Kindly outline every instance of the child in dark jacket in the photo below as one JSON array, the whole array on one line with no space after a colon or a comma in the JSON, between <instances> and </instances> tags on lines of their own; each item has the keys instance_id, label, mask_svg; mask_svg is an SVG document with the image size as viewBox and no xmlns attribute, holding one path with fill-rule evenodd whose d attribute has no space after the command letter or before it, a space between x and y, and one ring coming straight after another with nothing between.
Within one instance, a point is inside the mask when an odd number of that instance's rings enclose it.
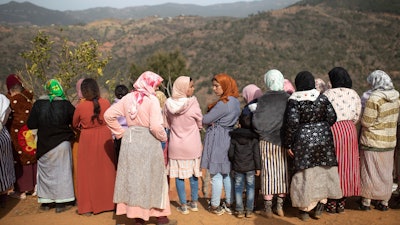
<instances>
[{"instance_id":1,"label":"child in dark jacket","mask_svg":"<svg viewBox=\"0 0 400 225\"><path fill-rule=\"evenodd\" d=\"M242 218L245 216L251 218L254 207L255 185L255 176L260 176L261 162L259 148L259 143L258 134L253 131L251 127L251 117L242 114L239 118L239 128L236 129L230 132L231 138L231 142L228 154L231 163L234 180L236 207L236 214L238 218ZM246 212L244 212L243 199L243 194L244 186L246 189Z\"/></svg>"}]
</instances>

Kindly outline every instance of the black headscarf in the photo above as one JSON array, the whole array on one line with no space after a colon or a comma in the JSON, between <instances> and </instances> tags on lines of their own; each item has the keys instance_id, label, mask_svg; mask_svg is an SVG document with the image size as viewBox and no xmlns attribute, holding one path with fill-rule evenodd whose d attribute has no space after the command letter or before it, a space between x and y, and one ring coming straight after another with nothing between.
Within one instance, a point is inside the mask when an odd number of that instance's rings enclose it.
<instances>
[{"instance_id":1,"label":"black headscarf","mask_svg":"<svg viewBox=\"0 0 400 225\"><path fill-rule=\"evenodd\" d=\"M349 74L348 73L344 68L340 67L336 67L331 70L328 73L332 88L341 88L339 87L351 88L352 86L352 81Z\"/></svg>"},{"instance_id":2,"label":"black headscarf","mask_svg":"<svg viewBox=\"0 0 400 225\"><path fill-rule=\"evenodd\" d=\"M308 71L302 71L297 74L295 80L296 91L304 91L308 90L315 89L315 80L313 75Z\"/></svg>"}]
</instances>

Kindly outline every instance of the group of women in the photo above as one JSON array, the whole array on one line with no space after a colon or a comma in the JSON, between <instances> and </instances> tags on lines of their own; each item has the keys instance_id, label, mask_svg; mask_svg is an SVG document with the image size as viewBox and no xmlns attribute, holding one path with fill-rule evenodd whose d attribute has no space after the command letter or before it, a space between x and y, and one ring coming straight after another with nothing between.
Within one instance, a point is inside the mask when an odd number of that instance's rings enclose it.
<instances>
[{"instance_id":1,"label":"group of women","mask_svg":"<svg viewBox=\"0 0 400 225\"><path fill-rule=\"evenodd\" d=\"M168 192L168 176L175 179L180 205L177 209L182 214L198 211L198 179L201 175L201 169L206 169L211 178L212 190L209 211L218 215L231 211L234 200L232 196L231 165L228 156L231 140L230 132L234 129L242 112L236 80L223 72L212 77L212 88L218 99L209 105L204 116L194 94L194 82L190 77L180 76L174 81L172 94L161 108L155 93L163 80L161 76L151 71L145 71L134 83L133 90L111 105L108 100L101 97L97 82L90 78L80 80L76 90L82 97L75 107L67 99L59 82L52 78L45 85L48 94L35 101L27 121L29 129L37 129L37 192L42 211L55 207L58 213L67 210L75 199L78 207L77 214L88 215L114 210L116 205L116 214L133 218L136 224L143 224L151 217L157 217L157 224L177 224L167 218L171 213ZM352 81L346 70L337 66L329 72L331 88L322 93L316 89L314 76L308 70L298 73L295 80L295 91L279 70L269 70L264 79L268 91L262 95L259 88L251 88L258 93L246 93L247 98L253 100L245 109L251 111L254 130L259 134L260 155L262 160L261 179L261 190L264 200L264 215L271 217L273 204L278 215L283 216L283 201L288 194L293 206L299 208L299 217L306 221L310 216L319 219L325 206L329 213L340 213L344 211L346 196L362 196L361 210L370 210L371 200L378 200L376 208L383 211L387 210L391 192L394 151L399 110L399 93L395 90L390 78L385 72L378 70L371 73L366 80L372 86L364 109L361 108L361 99L352 88ZM0 98L1 107L0 118L3 124L9 110L7 99ZM76 166L72 168L72 143L79 134ZM161 142L168 142L168 165L166 170ZM190 179L191 201L186 200L185 179ZM113 138L121 141L118 162L114 148ZM7 139L7 130L3 128L1 133L2 141ZM361 120L361 131L359 136L355 125ZM204 127L206 131L203 142L199 133ZM125 127L118 122L121 117L125 117ZM223 188L225 201L221 202ZM73 173L76 169L76 178L74 183ZM1 146L9 146L9 141Z\"/></svg>"}]
</instances>

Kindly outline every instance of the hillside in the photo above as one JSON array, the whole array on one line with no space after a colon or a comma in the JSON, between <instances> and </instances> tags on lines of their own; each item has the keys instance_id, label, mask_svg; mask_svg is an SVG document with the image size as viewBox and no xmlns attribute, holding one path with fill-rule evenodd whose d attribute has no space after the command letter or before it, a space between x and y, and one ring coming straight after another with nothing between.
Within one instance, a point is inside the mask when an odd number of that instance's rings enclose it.
<instances>
[{"instance_id":1,"label":"hillside","mask_svg":"<svg viewBox=\"0 0 400 225\"><path fill-rule=\"evenodd\" d=\"M23 69L23 60L17 55L28 48L31 40L38 30L45 31L59 40L64 36L71 40L78 42L93 37L101 43L103 49L111 54L113 58L108 65L105 72L107 78L112 77L119 72L129 76L129 69L132 63L141 64L154 52L162 50L168 51L179 49L185 56L193 78L197 80L197 91L203 95L211 92L210 79L212 75L221 72L226 72L237 79L240 88L249 83L255 83L263 87L262 75L269 69L276 68L282 71L285 76L293 80L296 74L302 70L309 70L317 77L327 79L327 72L336 65L347 68L352 76L355 88L360 93L368 88L365 79L373 69L383 69L393 77L396 86L400 86L400 14L385 12L372 12L366 9L361 10L343 7L333 7L325 3L330 1L321 1L317 4L308 4L316 1L303 1L298 4L284 9L258 13L245 18L180 16L171 18L150 17L139 20L102 20L79 26L52 26L46 27L18 26L0 26L1 74L5 77L8 73ZM392 4L392 10L398 11L398 4ZM200 97L200 101L206 101L204 97ZM379 8L378 4L373 8Z\"/></svg>"},{"instance_id":2,"label":"hillside","mask_svg":"<svg viewBox=\"0 0 400 225\"><path fill-rule=\"evenodd\" d=\"M300 0L264 0L245 2L238 0L238 2L223 4L218 4L203 6L192 4L177 4L169 3L158 5L148 6L144 0L142 6L128 7L120 9L108 7L101 7L84 10L79 10L73 11L69 10L65 11L51 10L35 5L29 2L20 3L12 1L6 4L0 4L0 24L28 24L41 26L58 25L65 25L84 24L99 20L110 19L118 19L122 20L133 19L140 19L153 16L164 17L174 17L184 15L192 15L204 17L224 16L235 17L246 17L251 14L259 12L283 8Z\"/></svg>"}]
</instances>

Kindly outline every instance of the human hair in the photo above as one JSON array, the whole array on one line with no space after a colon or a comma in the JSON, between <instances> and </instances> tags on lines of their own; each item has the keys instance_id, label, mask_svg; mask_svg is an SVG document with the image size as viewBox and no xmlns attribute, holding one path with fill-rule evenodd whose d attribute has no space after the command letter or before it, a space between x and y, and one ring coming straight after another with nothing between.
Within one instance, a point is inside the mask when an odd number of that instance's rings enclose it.
<instances>
[{"instance_id":1,"label":"human hair","mask_svg":"<svg viewBox=\"0 0 400 225\"><path fill-rule=\"evenodd\" d=\"M117 85L115 89L114 93L116 97L116 98L120 99L124 96L129 92L129 90L125 85L121 84L122 85Z\"/></svg>"},{"instance_id":2,"label":"human hair","mask_svg":"<svg viewBox=\"0 0 400 225\"><path fill-rule=\"evenodd\" d=\"M99 87L96 81L92 78L87 78L82 81L81 88L82 94L86 101L92 101L94 107L93 114L91 117L91 122L94 123L95 118L101 125L103 122L99 117L101 109L99 102L100 92L100 91Z\"/></svg>"}]
</instances>

